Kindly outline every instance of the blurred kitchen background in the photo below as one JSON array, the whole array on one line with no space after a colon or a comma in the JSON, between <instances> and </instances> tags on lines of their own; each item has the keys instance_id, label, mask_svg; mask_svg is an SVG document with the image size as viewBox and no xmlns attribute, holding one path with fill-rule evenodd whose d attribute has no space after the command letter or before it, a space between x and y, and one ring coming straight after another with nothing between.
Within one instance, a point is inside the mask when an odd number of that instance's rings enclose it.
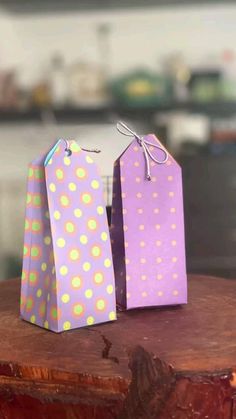
<instances>
[{"instance_id":1,"label":"blurred kitchen background","mask_svg":"<svg viewBox=\"0 0 236 419\"><path fill-rule=\"evenodd\" d=\"M23 237L27 166L31 159L43 151L58 138L76 139L83 147L101 148L103 152L95 157L101 166L107 205L111 204L112 168L113 163L131 139L117 134L114 123L121 118L141 134L154 131L182 165L183 171L186 226L187 265L188 271L236 277L236 19L236 3L211 1L127 0L40 0L0 0L0 278L5 279L20 274Z\"/></svg>"}]
</instances>

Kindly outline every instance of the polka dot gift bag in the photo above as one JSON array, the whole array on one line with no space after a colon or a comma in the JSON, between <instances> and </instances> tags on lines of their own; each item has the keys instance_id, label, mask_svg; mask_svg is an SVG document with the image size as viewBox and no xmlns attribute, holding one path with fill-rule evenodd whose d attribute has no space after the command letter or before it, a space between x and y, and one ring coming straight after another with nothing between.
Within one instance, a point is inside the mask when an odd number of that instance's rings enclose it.
<instances>
[{"instance_id":1,"label":"polka dot gift bag","mask_svg":"<svg viewBox=\"0 0 236 419\"><path fill-rule=\"evenodd\" d=\"M154 135L139 136L123 123L119 122L116 128L123 134L132 136L133 140L116 162L114 166L114 174L111 231L113 258L116 282L116 295L118 304L122 307L128 309L136 307L172 305L187 303L187 288L185 254L184 225L181 168Z\"/></svg>"},{"instance_id":2,"label":"polka dot gift bag","mask_svg":"<svg viewBox=\"0 0 236 419\"><path fill-rule=\"evenodd\" d=\"M108 321L116 320L116 313L114 289L114 276L107 220L103 197L102 182L96 166L91 158L91 154L80 148L76 142L71 141L59 140L48 154L33 161L29 166L23 264L21 294L21 315L23 319L37 325L57 332Z\"/></svg>"}]
</instances>

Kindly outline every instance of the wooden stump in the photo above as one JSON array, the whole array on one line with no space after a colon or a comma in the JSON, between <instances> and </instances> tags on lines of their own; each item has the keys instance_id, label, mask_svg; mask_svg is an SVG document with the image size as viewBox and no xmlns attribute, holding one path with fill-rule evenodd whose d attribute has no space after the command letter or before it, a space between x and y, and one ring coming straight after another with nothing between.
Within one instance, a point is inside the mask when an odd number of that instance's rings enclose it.
<instances>
[{"instance_id":1,"label":"wooden stump","mask_svg":"<svg viewBox=\"0 0 236 419\"><path fill-rule=\"evenodd\" d=\"M235 323L236 281L216 278L189 276L189 304L185 306L134 310L120 313L116 322L55 334L24 322L19 317L19 280L11 280L0 284L0 330L1 334L0 355L0 419L152 419L156 418L165 419L215 419L236 418L236 327Z\"/></svg>"}]
</instances>

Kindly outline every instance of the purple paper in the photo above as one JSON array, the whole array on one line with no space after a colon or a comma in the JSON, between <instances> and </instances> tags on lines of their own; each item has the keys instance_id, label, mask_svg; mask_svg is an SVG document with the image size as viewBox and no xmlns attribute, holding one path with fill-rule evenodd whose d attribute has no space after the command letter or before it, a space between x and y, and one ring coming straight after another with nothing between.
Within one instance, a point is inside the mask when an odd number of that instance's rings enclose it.
<instances>
[{"instance_id":1,"label":"purple paper","mask_svg":"<svg viewBox=\"0 0 236 419\"><path fill-rule=\"evenodd\" d=\"M29 168L24 248L21 295L21 316L26 320L37 325L57 332L108 321L116 319L114 276L109 233L103 195L102 181L97 169L89 153L82 151L76 142L68 142L72 155L68 156L65 150L66 144L65 140L60 140L49 153L33 161Z\"/></svg>"},{"instance_id":2,"label":"purple paper","mask_svg":"<svg viewBox=\"0 0 236 419\"><path fill-rule=\"evenodd\" d=\"M181 168L169 154L166 164L157 164L148 155L151 172L151 181L147 180L147 164L142 147L135 138L115 163L114 168L111 237L116 283L116 295L118 304L127 309L138 307L183 304L187 302L187 286L185 254L184 224ZM163 147L154 135L147 135L143 139ZM149 145L149 150L154 154L160 155L161 151Z\"/></svg>"}]
</instances>

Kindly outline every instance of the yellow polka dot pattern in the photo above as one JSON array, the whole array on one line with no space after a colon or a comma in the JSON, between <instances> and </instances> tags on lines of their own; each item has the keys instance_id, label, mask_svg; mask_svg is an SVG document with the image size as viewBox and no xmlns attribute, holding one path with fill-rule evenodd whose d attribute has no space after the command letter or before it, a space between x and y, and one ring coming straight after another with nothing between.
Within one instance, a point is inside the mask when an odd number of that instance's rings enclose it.
<instances>
[{"instance_id":1,"label":"yellow polka dot pattern","mask_svg":"<svg viewBox=\"0 0 236 419\"><path fill-rule=\"evenodd\" d=\"M87 319L87 325L93 325L95 321L95 320L93 316L89 316Z\"/></svg>"},{"instance_id":2,"label":"yellow polka dot pattern","mask_svg":"<svg viewBox=\"0 0 236 419\"><path fill-rule=\"evenodd\" d=\"M70 330L71 329L71 325L70 321L65 321L63 324L63 329L66 330Z\"/></svg>"},{"instance_id":3,"label":"yellow polka dot pattern","mask_svg":"<svg viewBox=\"0 0 236 419\"><path fill-rule=\"evenodd\" d=\"M22 282L21 309L22 317L34 324L56 331L67 331L78 327L89 326L97 323L115 320L115 295L114 276L112 266L112 258L108 234L107 218L103 199L102 182L92 158L74 142L69 142L69 148L72 152L71 156L65 153L65 141L60 141L58 145L45 168L32 167L29 172L29 182L37 180L37 188L30 188L27 197L27 213L25 225L24 265L22 275ZM46 180L47 194L43 190ZM31 230L34 234L31 246ZM28 263L31 257L30 272Z\"/></svg>"},{"instance_id":4,"label":"yellow polka dot pattern","mask_svg":"<svg viewBox=\"0 0 236 419\"><path fill-rule=\"evenodd\" d=\"M51 272L54 261L52 238L50 221L53 216L53 211L49 211L47 195L45 188L45 170L43 166L35 165L31 165L29 173L29 186L27 196L26 218L25 227L24 254L22 278L21 301L21 313L22 317L33 324L37 324L48 329L50 324L50 319L46 317L46 307L51 304L55 304L55 298L51 295L50 288L50 281L52 284L53 278ZM49 194L53 196L57 193L57 181L52 177L47 184ZM34 193L30 192L34 189Z\"/></svg>"},{"instance_id":5,"label":"yellow polka dot pattern","mask_svg":"<svg viewBox=\"0 0 236 419\"><path fill-rule=\"evenodd\" d=\"M56 210L56 212L55 210L53 215L55 219L56 220L60 220L61 216L61 215L60 211Z\"/></svg>"},{"instance_id":6,"label":"yellow polka dot pattern","mask_svg":"<svg viewBox=\"0 0 236 419\"><path fill-rule=\"evenodd\" d=\"M58 238L56 242L57 246L61 248L65 247L66 242L64 238Z\"/></svg>"},{"instance_id":7,"label":"yellow polka dot pattern","mask_svg":"<svg viewBox=\"0 0 236 419\"><path fill-rule=\"evenodd\" d=\"M151 172L151 181L145 180L146 166L142 147L138 146L135 139L122 155L114 169L113 200L111 224L110 232L115 266L119 266L116 273L117 278L116 291L118 304L127 308L157 305L180 304L186 302L186 278L183 219L183 208L181 184L181 171L175 161L169 155L168 164L160 165L150 160ZM116 239L123 227L124 239L123 268L120 263L120 244ZM150 151L158 158L155 147L150 147ZM156 139L151 135L147 140L154 143Z\"/></svg>"},{"instance_id":8,"label":"yellow polka dot pattern","mask_svg":"<svg viewBox=\"0 0 236 419\"><path fill-rule=\"evenodd\" d=\"M74 214L76 218L80 218L83 214L81 209L77 208L74 210Z\"/></svg>"},{"instance_id":9,"label":"yellow polka dot pattern","mask_svg":"<svg viewBox=\"0 0 236 419\"><path fill-rule=\"evenodd\" d=\"M75 183L74 182L70 182L68 186L71 192L72 191L73 192L77 190L77 187Z\"/></svg>"},{"instance_id":10,"label":"yellow polka dot pattern","mask_svg":"<svg viewBox=\"0 0 236 419\"><path fill-rule=\"evenodd\" d=\"M68 303L70 300L70 295L68 294L63 294L61 298L62 302L64 303Z\"/></svg>"},{"instance_id":11,"label":"yellow polka dot pattern","mask_svg":"<svg viewBox=\"0 0 236 419\"><path fill-rule=\"evenodd\" d=\"M44 241L45 245L50 245L51 243L51 237L49 236L45 236Z\"/></svg>"},{"instance_id":12,"label":"yellow polka dot pattern","mask_svg":"<svg viewBox=\"0 0 236 419\"><path fill-rule=\"evenodd\" d=\"M97 208L97 212L99 215L103 215L104 213L104 208L102 206L98 206Z\"/></svg>"}]
</instances>

